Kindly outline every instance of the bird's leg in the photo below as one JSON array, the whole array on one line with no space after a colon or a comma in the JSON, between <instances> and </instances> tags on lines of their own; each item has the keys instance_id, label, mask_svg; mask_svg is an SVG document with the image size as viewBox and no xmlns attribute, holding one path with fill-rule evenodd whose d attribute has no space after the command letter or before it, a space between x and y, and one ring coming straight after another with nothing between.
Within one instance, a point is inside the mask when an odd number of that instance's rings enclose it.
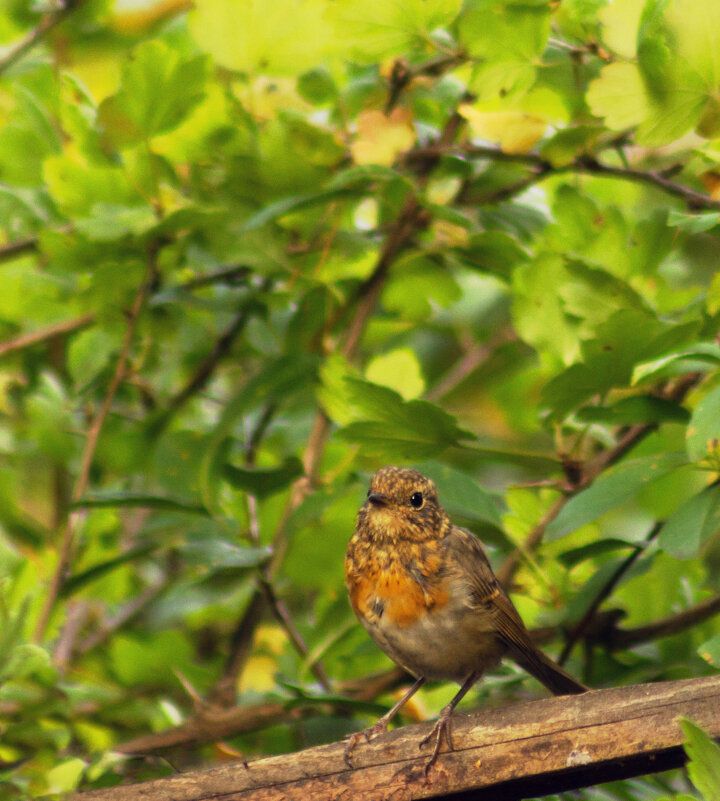
<instances>
[{"instance_id":1,"label":"bird's leg","mask_svg":"<svg viewBox=\"0 0 720 801\"><path fill-rule=\"evenodd\" d=\"M376 736L386 731L390 721L402 707L420 688L425 682L425 678L421 676L415 682L395 705L373 725L359 732L355 732L348 738L348 742L345 749L344 758L347 765L352 768L351 760L351 756L354 749L358 742L363 738L367 741Z\"/></svg>"},{"instance_id":2,"label":"bird's leg","mask_svg":"<svg viewBox=\"0 0 720 801\"><path fill-rule=\"evenodd\" d=\"M450 728L450 719L457 705L476 682L481 674L479 673L472 673L465 681L457 693L450 702L441 711L438 719L435 725L428 735L419 743L419 747L422 747L434 738L435 742L432 754L425 766L425 773L426 775L436 760L438 756L443 736L444 735L446 741L449 749L453 751L453 746Z\"/></svg>"}]
</instances>

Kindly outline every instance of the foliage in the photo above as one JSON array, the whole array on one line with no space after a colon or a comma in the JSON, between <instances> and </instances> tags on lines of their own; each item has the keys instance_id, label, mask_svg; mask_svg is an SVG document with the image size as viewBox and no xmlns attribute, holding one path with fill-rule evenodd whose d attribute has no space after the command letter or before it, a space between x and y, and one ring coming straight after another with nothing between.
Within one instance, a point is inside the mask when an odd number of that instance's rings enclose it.
<instances>
[{"instance_id":1,"label":"foliage","mask_svg":"<svg viewBox=\"0 0 720 801\"><path fill-rule=\"evenodd\" d=\"M372 719L390 698L363 696L361 678L390 666L352 618L343 587L343 554L370 472L386 463L412 464L433 477L453 518L482 537L529 626L555 626L554 653L566 646L571 671L596 686L702 675L720 667L720 622L708 614L694 627L665 638L669 617L720 593L720 385L719 376L720 7L701 0L464 0L206 0L148 3L132 11L104 0L63 3L10 1L0 12L0 449L0 797L35 796L163 775L170 769L162 759L129 758L128 752L163 753L164 731L201 715L206 703L247 707L268 721L174 749L171 764L186 768L224 758L283 752L339 737ZM467 702L515 697L527 680L509 665L477 686ZM433 715L455 689L429 688L407 716ZM633 644L615 651L596 622L606 611ZM683 789L682 777L674 774L642 790L648 799ZM632 629L657 621L654 638L632 642ZM688 730L695 763L701 764L699 736ZM142 749L133 738L154 733L154 745Z\"/></svg>"}]
</instances>

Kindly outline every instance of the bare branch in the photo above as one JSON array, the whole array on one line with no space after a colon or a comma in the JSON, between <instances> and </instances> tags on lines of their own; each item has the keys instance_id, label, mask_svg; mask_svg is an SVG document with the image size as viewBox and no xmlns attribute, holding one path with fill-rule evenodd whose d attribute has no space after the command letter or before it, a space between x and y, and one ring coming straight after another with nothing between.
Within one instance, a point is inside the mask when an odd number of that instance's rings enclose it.
<instances>
[{"instance_id":1,"label":"bare branch","mask_svg":"<svg viewBox=\"0 0 720 801\"><path fill-rule=\"evenodd\" d=\"M185 386L168 402L166 410L157 424L158 428L162 428L185 404L188 400L203 390L207 385L221 361L227 356L237 338L247 325L252 313L252 303L243 307L235 316L230 324L213 345ZM269 279L264 282L262 290L266 292L270 285Z\"/></svg>"},{"instance_id":2,"label":"bare branch","mask_svg":"<svg viewBox=\"0 0 720 801\"><path fill-rule=\"evenodd\" d=\"M46 328L26 333L0 344L0 357L32 347L39 344L43 344L59 337L81 330L95 323L95 314L90 313L77 318L60 322Z\"/></svg>"},{"instance_id":3,"label":"bare branch","mask_svg":"<svg viewBox=\"0 0 720 801\"><path fill-rule=\"evenodd\" d=\"M0 61L0 75L8 69L19 60L38 43L53 29L62 22L67 16L81 5L82 0L65 0L56 11L46 14L39 25L35 28L17 45L8 52Z\"/></svg>"},{"instance_id":4,"label":"bare branch","mask_svg":"<svg viewBox=\"0 0 720 801\"><path fill-rule=\"evenodd\" d=\"M466 352L460 360L443 376L439 382L425 397L431 401L437 401L447 395L461 383L469 375L477 369L500 347L509 342L517 340L517 334L509 327L496 332L487 342L477 344Z\"/></svg>"},{"instance_id":5,"label":"bare branch","mask_svg":"<svg viewBox=\"0 0 720 801\"><path fill-rule=\"evenodd\" d=\"M77 653L84 654L99 646L117 631L125 626L141 614L144 609L162 592L167 585L168 580L165 575L159 580L145 588L140 594L129 602L113 616L104 621L102 625L81 641L77 649Z\"/></svg>"},{"instance_id":6,"label":"bare branch","mask_svg":"<svg viewBox=\"0 0 720 801\"><path fill-rule=\"evenodd\" d=\"M34 236L11 242L0 247L0 263L12 260L20 256L37 250L39 243L39 238Z\"/></svg>"},{"instance_id":7,"label":"bare branch","mask_svg":"<svg viewBox=\"0 0 720 801\"><path fill-rule=\"evenodd\" d=\"M689 629L720 613L720 592L689 609L660 619L646 625L630 629L619 629L612 632L606 644L613 650L618 650L632 647L638 644L673 635Z\"/></svg>"},{"instance_id":8,"label":"bare branch","mask_svg":"<svg viewBox=\"0 0 720 801\"><path fill-rule=\"evenodd\" d=\"M517 187L509 187L498 191L513 194L520 189L543 178L566 172L593 174L649 185L684 201L689 208L694 209L720 210L720 200L716 200L705 194L673 181L657 171L613 166L602 163L594 156L580 156L568 164L556 166L535 153L507 153L496 147L464 144L447 147L436 145L412 149L405 156L406 162L444 155L457 155L469 158L485 158L489 160L524 164L535 169L535 174L519 183Z\"/></svg>"},{"instance_id":9,"label":"bare branch","mask_svg":"<svg viewBox=\"0 0 720 801\"><path fill-rule=\"evenodd\" d=\"M590 603L582 618L572 629L569 633L558 661L559 665L564 665L574 646L585 634L590 628L602 603L609 597L622 578L645 550L657 537L662 529L663 523L658 521L649 533L645 541L641 546L634 548L628 556L622 561L596 594Z\"/></svg>"}]
</instances>

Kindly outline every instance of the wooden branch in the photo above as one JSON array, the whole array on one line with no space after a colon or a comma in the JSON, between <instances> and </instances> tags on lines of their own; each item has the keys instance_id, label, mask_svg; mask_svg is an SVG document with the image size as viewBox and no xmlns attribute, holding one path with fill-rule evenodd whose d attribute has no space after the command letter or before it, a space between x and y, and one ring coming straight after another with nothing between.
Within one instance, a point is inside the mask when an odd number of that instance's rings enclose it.
<instances>
[{"instance_id":1,"label":"wooden branch","mask_svg":"<svg viewBox=\"0 0 720 801\"><path fill-rule=\"evenodd\" d=\"M39 25L35 28L17 45L8 52L0 61L0 75L18 61L53 29L58 25L73 11L81 5L82 0L65 0L57 10L45 15Z\"/></svg>"},{"instance_id":2,"label":"wooden branch","mask_svg":"<svg viewBox=\"0 0 720 801\"><path fill-rule=\"evenodd\" d=\"M505 194L513 194L525 187L525 182L533 183L538 180L562 173L572 172L599 175L649 185L684 201L687 207L693 210L707 209L714 210L720 209L720 202L708 195L672 181L661 173L656 171L614 166L602 163L594 156L579 156L567 165L555 166L537 153L506 153L497 147L466 144L445 146L433 145L418 147L405 154L404 159L408 163L434 156L447 155L456 155L474 159L482 159L523 164L535 170L535 174L515 187L501 190L496 200L504 199Z\"/></svg>"},{"instance_id":3,"label":"wooden branch","mask_svg":"<svg viewBox=\"0 0 720 801\"><path fill-rule=\"evenodd\" d=\"M23 350L36 345L46 343L55 339L81 330L93 324L95 320L95 314L90 313L79 317L59 322L42 329L25 333L0 344L0 357Z\"/></svg>"},{"instance_id":4,"label":"wooden branch","mask_svg":"<svg viewBox=\"0 0 720 801\"><path fill-rule=\"evenodd\" d=\"M689 717L714 737L720 736L720 676L594 691L583 695L549 698L456 716L453 721L454 752L445 748L426 778L424 768L428 755L417 746L432 724L406 726L361 745L354 752L354 770L344 764L344 743L339 742L285 755L121 787L76 794L77 801L153 801L171 798L175 801L202 801L221 797L226 801L274 801L294 799L320 801L369 801L444 798L502 799L506 801L562 791L673 768L685 762L679 718Z\"/></svg>"}]
</instances>

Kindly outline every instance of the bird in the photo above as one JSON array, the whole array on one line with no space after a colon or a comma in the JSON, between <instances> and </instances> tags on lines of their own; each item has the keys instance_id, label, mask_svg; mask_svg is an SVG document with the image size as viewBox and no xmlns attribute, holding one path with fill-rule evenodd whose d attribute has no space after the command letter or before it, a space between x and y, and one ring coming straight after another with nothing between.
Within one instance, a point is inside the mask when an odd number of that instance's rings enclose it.
<instances>
[{"instance_id":1,"label":"bird","mask_svg":"<svg viewBox=\"0 0 720 801\"><path fill-rule=\"evenodd\" d=\"M385 466L373 474L365 501L358 512L355 529L345 553L345 577L351 606L357 618L379 647L396 663L417 679L400 700L373 725L348 737L344 758L349 767L356 744L385 732L392 717L429 680L454 680L462 686L452 700L442 709L433 730L418 744L421 748L434 740L434 748L425 766L426 775L438 757L443 739L453 751L450 720L456 705L484 673L498 664L504 656L511 658L556 695L579 694L589 690L543 653L533 642L517 610L495 576L481 543L473 533L453 524L440 503L435 483L412 468Z\"/></svg>"}]
</instances>

